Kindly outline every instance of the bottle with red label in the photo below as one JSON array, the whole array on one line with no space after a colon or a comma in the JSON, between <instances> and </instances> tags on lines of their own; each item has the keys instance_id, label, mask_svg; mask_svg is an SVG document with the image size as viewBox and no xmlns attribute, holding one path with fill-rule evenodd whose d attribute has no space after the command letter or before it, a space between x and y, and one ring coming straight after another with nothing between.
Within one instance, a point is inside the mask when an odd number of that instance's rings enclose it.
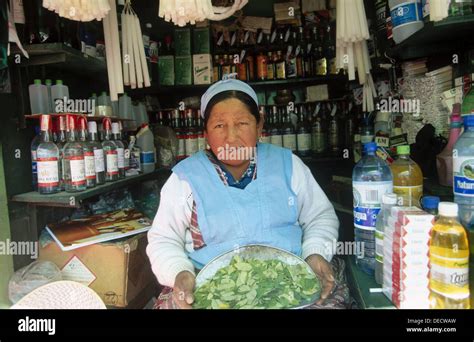
<instances>
[{"instance_id":1,"label":"bottle with red label","mask_svg":"<svg viewBox=\"0 0 474 342\"><path fill-rule=\"evenodd\" d=\"M114 122L113 124L112 122L112 135L113 141L117 147L117 161L119 173L119 179L121 179L125 178L125 148L120 138L120 133L119 124L118 122Z\"/></svg>"},{"instance_id":2,"label":"bottle with red label","mask_svg":"<svg viewBox=\"0 0 474 342\"><path fill-rule=\"evenodd\" d=\"M186 136L185 144L186 156L190 156L198 151L198 131L194 124L194 114L192 109L187 109L185 112L185 138Z\"/></svg>"},{"instance_id":3,"label":"bottle with red label","mask_svg":"<svg viewBox=\"0 0 474 342\"><path fill-rule=\"evenodd\" d=\"M66 117L64 116L59 116L59 129L58 140L56 144L58 148L59 152L59 170L60 186L61 190L65 189L64 183L63 168L62 169L63 161L63 155L64 147L67 142L67 137L66 130L67 132Z\"/></svg>"},{"instance_id":4,"label":"bottle with red label","mask_svg":"<svg viewBox=\"0 0 474 342\"><path fill-rule=\"evenodd\" d=\"M105 184L105 162L104 153L102 145L98 140L97 123L91 120L88 124L89 138L89 142L93 149L95 161L96 180L96 184L99 185Z\"/></svg>"},{"instance_id":5,"label":"bottle with red label","mask_svg":"<svg viewBox=\"0 0 474 342\"><path fill-rule=\"evenodd\" d=\"M52 140L51 130L52 124L52 119L50 115L41 115L40 136L40 143L37 148L36 153L37 172L38 180L38 192L41 194L52 194L60 191L59 180L59 150Z\"/></svg>"},{"instance_id":6,"label":"bottle with red label","mask_svg":"<svg viewBox=\"0 0 474 342\"><path fill-rule=\"evenodd\" d=\"M112 139L112 129L111 120L108 118L104 118L103 123L104 135L104 139L102 145L104 151L106 168L106 182L111 182L115 181L119 179L118 157L117 150L117 146Z\"/></svg>"},{"instance_id":7,"label":"bottle with red label","mask_svg":"<svg viewBox=\"0 0 474 342\"><path fill-rule=\"evenodd\" d=\"M86 187L85 166L84 153L82 145L76 138L76 119L74 115L66 115L67 125L67 134L68 132L67 142L63 150L63 170L65 189L66 192L77 192L86 190L87 186Z\"/></svg>"},{"instance_id":8,"label":"bottle with red label","mask_svg":"<svg viewBox=\"0 0 474 342\"><path fill-rule=\"evenodd\" d=\"M83 148L84 155L85 171L86 184L87 188L92 188L96 186L96 175L95 162L94 149L92 145L87 138L87 121L85 117L79 117L79 140Z\"/></svg>"},{"instance_id":9,"label":"bottle with red label","mask_svg":"<svg viewBox=\"0 0 474 342\"><path fill-rule=\"evenodd\" d=\"M198 145L198 149L199 151L207 149L206 148L206 139L204 133L203 121L201 116L201 112L198 108L197 113L197 125Z\"/></svg>"}]
</instances>

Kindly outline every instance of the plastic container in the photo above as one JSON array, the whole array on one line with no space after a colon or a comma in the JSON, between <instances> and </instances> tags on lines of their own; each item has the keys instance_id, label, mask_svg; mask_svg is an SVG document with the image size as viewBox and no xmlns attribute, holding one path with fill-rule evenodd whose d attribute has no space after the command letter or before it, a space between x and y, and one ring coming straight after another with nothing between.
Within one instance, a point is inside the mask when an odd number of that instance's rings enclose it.
<instances>
[{"instance_id":1,"label":"plastic container","mask_svg":"<svg viewBox=\"0 0 474 342\"><path fill-rule=\"evenodd\" d=\"M56 101L59 100L64 101L65 98L69 100L69 91L67 86L63 84L63 80L56 80L56 84L55 85L51 87L51 106L53 113L55 113L59 112L56 107L57 105Z\"/></svg>"},{"instance_id":2,"label":"plastic container","mask_svg":"<svg viewBox=\"0 0 474 342\"><path fill-rule=\"evenodd\" d=\"M375 235L376 243L376 252L375 275L375 279L378 284L383 285L383 267L384 259L383 261L384 249L384 233L388 218L391 212L391 208L397 204L397 195L393 193L388 194L384 194L382 197L382 207L377 217L376 224L376 231Z\"/></svg>"},{"instance_id":3,"label":"plastic container","mask_svg":"<svg viewBox=\"0 0 474 342\"><path fill-rule=\"evenodd\" d=\"M469 236L472 242L474 238L474 115L464 116L464 131L454 146L456 153L453 157L453 173L454 179L453 183L454 201L459 205L459 218L462 225L469 230Z\"/></svg>"},{"instance_id":4,"label":"plastic container","mask_svg":"<svg viewBox=\"0 0 474 342\"><path fill-rule=\"evenodd\" d=\"M49 111L50 106L48 103L48 94L47 87L41 84L41 79L35 79L33 84L29 85L29 92L30 104L31 114L50 114Z\"/></svg>"},{"instance_id":5,"label":"plastic container","mask_svg":"<svg viewBox=\"0 0 474 342\"><path fill-rule=\"evenodd\" d=\"M398 158L390 166L393 176L393 192L399 196L399 206L415 206L421 209L421 205L420 201L423 194L423 177L422 172L418 165L409 157L410 153L410 148L409 145L397 146L397 150Z\"/></svg>"},{"instance_id":6,"label":"plastic container","mask_svg":"<svg viewBox=\"0 0 474 342\"><path fill-rule=\"evenodd\" d=\"M439 218L436 222L431 232L430 253L430 308L435 309L470 309L469 274L469 251L467 235L465 230L461 224L457 221L458 211L458 205L454 203L444 202L439 203Z\"/></svg>"},{"instance_id":7,"label":"plastic container","mask_svg":"<svg viewBox=\"0 0 474 342\"><path fill-rule=\"evenodd\" d=\"M380 158L376 156L377 145L372 142L364 145L364 155L354 168L352 176L353 185L355 240L357 245L363 247L363 255L357 256L356 263L363 271L374 276L375 268L375 238L376 218L381 208L382 196L386 193L393 193L393 180L390 168L386 162Z\"/></svg>"},{"instance_id":8,"label":"plastic container","mask_svg":"<svg viewBox=\"0 0 474 342\"><path fill-rule=\"evenodd\" d=\"M421 203L422 205L422 209L426 212L436 216L438 215L438 207L440 202L440 198L435 196L424 196L422 199Z\"/></svg>"},{"instance_id":9,"label":"plastic container","mask_svg":"<svg viewBox=\"0 0 474 342\"><path fill-rule=\"evenodd\" d=\"M153 134L148 125L143 125L136 137L137 139L137 145L140 149L140 158L141 172L146 173L152 172L155 170L156 152L154 142L154 138Z\"/></svg>"},{"instance_id":10,"label":"plastic container","mask_svg":"<svg viewBox=\"0 0 474 342\"><path fill-rule=\"evenodd\" d=\"M453 105L453 112L450 121L450 131L448 143L441 153L437 155L437 160L436 158L439 183L444 186L453 186L453 149L456 142L461 134L462 130L462 117L460 116L461 106L459 103Z\"/></svg>"},{"instance_id":11,"label":"plastic container","mask_svg":"<svg viewBox=\"0 0 474 342\"><path fill-rule=\"evenodd\" d=\"M132 101L130 97L125 93L119 98L119 110L118 115L120 118L127 119L132 119Z\"/></svg>"},{"instance_id":12,"label":"plastic container","mask_svg":"<svg viewBox=\"0 0 474 342\"><path fill-rule=\"evenodd\" d=\"M393 38L396 44L400 43L422 28L424 27L423 16L423 10L421 0L389 0L390 13L392 25Z\"/></svg>"}]
</instances>

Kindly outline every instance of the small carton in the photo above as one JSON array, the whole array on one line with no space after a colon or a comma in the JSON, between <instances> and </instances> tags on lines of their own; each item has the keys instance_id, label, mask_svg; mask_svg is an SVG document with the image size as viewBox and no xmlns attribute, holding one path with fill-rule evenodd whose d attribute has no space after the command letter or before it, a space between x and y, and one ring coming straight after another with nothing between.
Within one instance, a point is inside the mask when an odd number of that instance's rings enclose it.
<instances>
[{"instance_id":1,"label":"small carton","mask_svg":"<svg viewBox=\"0 0 474 342\"><path fill-rule=\"evenodd\" d=\"M192 59L191 54L187 56L175 56L175 85L192 85Z\"/></svg>"},{"instance_id":2,"label":"small carton","mask_svg":"<svg viewBox=\"0 0 474 342\"><path fill-rule=\"evenodd\" d=\"M201 84L210 84L213 82L212 77L213 69L212 60L212 56L209 54L194 54L193 57L193 74L194 84L198 85Z\"/></svg>"}]
</instances>

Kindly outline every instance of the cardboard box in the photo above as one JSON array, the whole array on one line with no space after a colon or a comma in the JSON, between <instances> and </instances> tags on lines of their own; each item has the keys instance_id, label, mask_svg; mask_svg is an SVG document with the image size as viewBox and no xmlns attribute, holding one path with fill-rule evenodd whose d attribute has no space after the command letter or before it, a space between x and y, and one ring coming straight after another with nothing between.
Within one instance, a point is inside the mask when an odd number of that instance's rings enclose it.
<instances>
[{"instance_id":1,"label":"cardboard box","mask_svg":"<svg viewBox=\"0 0 474 342\"><path fill-rule=\"evenodd\" d=\"M192 59L191 54L187 56L175 56L175 85L192 85Z\"/></svg>"},{"instance_id":2,"label":"cardboard box","mask_svg":"<svg viewBox=\"0 0 474 342\"><path fill-rule=\"evenodd\" d=\"M201 84L210 84L213 82L212 75L213 72L212 57L210 54L194 54L193 57L193 76L194 84L198 85Z\"/></svg>"},{"instance_id":3,"label":"cardboard box","mask_svg":"<svg viewBox=\"0 0 474 342\"><path fill-rule=\"evenodd\" d=\"M96 244L65 252L52 240L40 247L39 260L47 260L56 264L62 272L64 280L76 281L88 286L98 294L107 306L125 307L155 280L145 249L147 245L147 235L143 233L127 238L107 243Z\"/></svg>"},{"instance_id":4,"label":"cardboard box","mask_svg":"<svg viewBox=\"0 0 474 342\"><path fill-rule=\"evenodd\" d=\"M191 29L189 28L176 28L174 32L174 40L175 56L189 56L192 54L191 49Z\"/></svg>"},{"instance_id":5,"label":"cardboard box","mask_svg":"<svg viewBox=\"0 0 474 342\"><path fill-rule=\"evenodd\" d=\"M203 28L194 28L193 31L193 53L196 54L210 54L211 52L210 41L210 29L207 27Z\"/></svg>"},{"instance_id":6,"label":"cardboard box","mask_svg":"<svg viewBox=\"0 0 474 342\"><path fill-rule=\"evenodd\" d=\"M159 83L160 85L165 86L170 86L175 85L175 73L174 56L170 55L168 56L160 56L158 61Z\"/></svg>"}]
</instances>

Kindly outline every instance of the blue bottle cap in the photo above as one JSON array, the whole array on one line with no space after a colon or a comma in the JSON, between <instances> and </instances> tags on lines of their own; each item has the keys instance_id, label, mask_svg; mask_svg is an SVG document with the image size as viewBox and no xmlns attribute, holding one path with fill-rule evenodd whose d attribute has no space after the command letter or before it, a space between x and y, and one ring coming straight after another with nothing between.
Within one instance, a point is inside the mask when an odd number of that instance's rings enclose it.
<instances>
[{"instance_id":1,"label":"blue bottle cap","mask_svg":"<svg viewBox=\"0 0 474 342\"><path fill-rule=\"evenodd\" d=\"M426 196L422 198L422 207L426 209L437 209L440 202L440 198L435 196Z\"/></svg>"},{"instance_id":2,"label":"blue bottle cap","mask_svg":"<svg viewBox=\"0 0 474 342\"><path fill-rule=\"evenodd\" d=\"M364 146L364 152L375 152L377 149L377 144L374 142L368 142L370 143L365 143Z\"/></svg>"},{"instance_id":3,"label":"blue bottle cap","mask_svg":"<svg viewBox=\"0 0 474 342\"><path fill-rule=\"evenodd\" d=\"M474 115L465 115L467 116L463 116L464 124L465 126L469 126L470 127L474 126Z\"/></svg>"}]
</instances>

